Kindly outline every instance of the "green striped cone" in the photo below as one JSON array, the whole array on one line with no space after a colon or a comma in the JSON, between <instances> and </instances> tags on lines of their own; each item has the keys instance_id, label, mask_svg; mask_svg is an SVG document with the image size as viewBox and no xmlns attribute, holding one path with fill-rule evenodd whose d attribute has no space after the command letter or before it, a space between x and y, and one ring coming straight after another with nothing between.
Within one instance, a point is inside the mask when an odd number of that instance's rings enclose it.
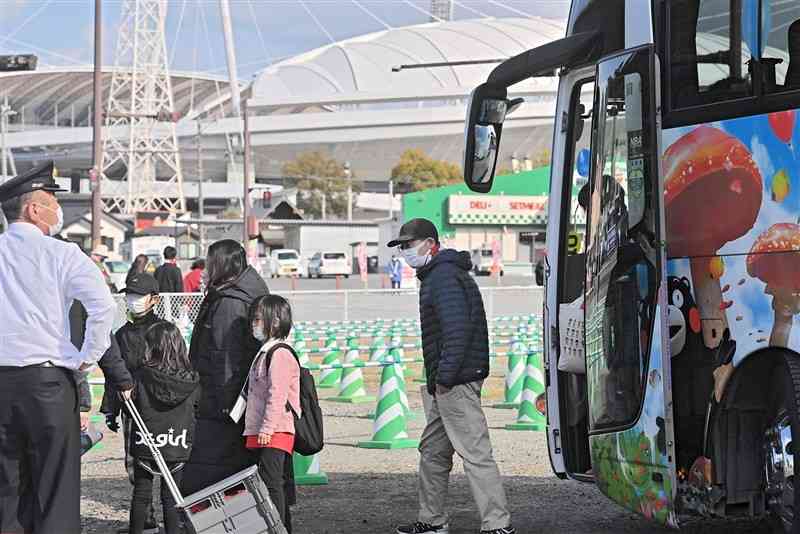
<instances>
[{"instance_id":1,"label":"green striped cone","mask_svg":"<svg viewBox=\"0 0 800 534\"><path fill-rule=\"evenodd\" d=\"M370 396L366 393L362 371L360 367L343 368L338 396L327 398L330 401L355 404L360 403L373 402L376 400L374 396ZM360 362L359 356L358 341L356 337L351 337L348 342L349 348L346 358L346 363L351 364L356 364Z\"/></svg>"},{"instance_id":2,"label":"green striped cone","mask_svg":"<svg viewBox=\"0 0 800 534\"><path fill-rule=\"evenodd\" d=\"M383 368L381 376L380 394L373 429L373 436L371 440L359 442L357 447L373 449L389 449L416 448L419 444L418 440L408 438L406 427L406 417L400 392L399 365L388 365Z\"/></svg>"},{"instance_id":3,"label":"green striped cone","mask_svg":"<svg viewBox=\"0 0 800 534\"><path fill-rule=\"evenodd\" d=\"M342 373L342 369L322 369L320 376L320 380L316 387L323 389L329 389L337 387L340 382ZM323 359L322 364L325 365L341 364L341 354L334 340L333 344L326 343L326 347L327 351Z\"/></svg>"},{"instance_id":4,"label":"green striped cone","mask_svg":"<svg viewBox=\"0 0 800 534\"><path fill-rule=\"evenodd\" d=\"M328 478L327 474L321 471L319 458L319 454L312 455L307 457L294 452L293 456L294 476L294 480L297 485L324 485L328 484Z\"/></svg>"},{"instance_id":5,"label":"green striped cone","mask_svg":"<svg viewBox=\"0 0 800 534\"><path fill-rule=\"evenodd\" d=\"M307 349L303 351L298 351L298 358L300 366L303 367L308 368L312 362L311 361L308 350Z\"/></svg>"},{"instance_id":6,"label":"green striped cone","mask_svg":"<svg viewBox=\"0 0 800 534\"><path fill-rule=\"evenodd\" d=\"M524 345L518 341L513 344L508 356L508 365L505 380L504 397L504 401L493 405L494 408L507 409L515 409L519 408L521 402L523 386L526 372L526 353Z\"/></svg>"},{"instance_id":7,"label":"green striped cone","mask_svg":"<svg viewBox=\"0 0 800 534\"><path fill-rule=\"evenodd\" d=\"M372 344L370 358L370 362L382 362L388 353L385 341L383 336L376 336Z\"/></svg>"},{"instance_id":8,"label":"green striped cone","mask_svg":"<svg viewBox=\"0 0 800 534\"><path fill-rule=\"evenodd\" d=\"M532 352L528 356L525 372L525 377L520 405L517 418L517 423L506 425L506 430L519 430L542 431L546 429L546 418L536 409L535 402L538 395L544 392L544 375L542 369L542 365L541 354Z\"/></svg>"}]
</instances>

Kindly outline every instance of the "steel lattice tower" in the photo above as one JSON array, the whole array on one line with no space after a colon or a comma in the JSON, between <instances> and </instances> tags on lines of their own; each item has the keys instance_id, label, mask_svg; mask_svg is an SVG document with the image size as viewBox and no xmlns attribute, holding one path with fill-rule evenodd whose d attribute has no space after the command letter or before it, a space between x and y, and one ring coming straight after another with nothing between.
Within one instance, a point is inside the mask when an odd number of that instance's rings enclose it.
<instances>
[{"instance_id":1,"label":"steel lattice tower","mask_svg":"<svg viewBox=\"0 0 800 534\"><path fill-rule=\"evenodd\" d=\"M431 5L430 12L432 16L430 21L436 21L437 18L445 21L449 21L453 20L453 7L452 0L431 0Z\"/></svg>"},{"instance_id":2,"label":"steel lattice tower","mask_svg":"<svg viewBox=\"0 0 800 534\"><path fill-rule=\"evenodd\" d=\"M174 107L165 36L166 0L124 0L111 86L108 96L107 114L105 119L106 133L103 144L102 173L105 208L131 214L140 211L161 211L180 212L185 211L182 176L175 125L172 120ZM109 173L121 164L125 169L125 181L121 182L108 179Z\"/></svg>"}]
</instances>

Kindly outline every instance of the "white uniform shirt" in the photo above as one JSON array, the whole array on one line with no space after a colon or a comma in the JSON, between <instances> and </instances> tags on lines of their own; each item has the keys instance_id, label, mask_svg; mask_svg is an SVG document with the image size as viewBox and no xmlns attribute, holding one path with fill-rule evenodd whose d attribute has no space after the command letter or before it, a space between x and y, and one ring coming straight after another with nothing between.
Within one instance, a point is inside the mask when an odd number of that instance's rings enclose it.
<instances>
[{"instance_id":1,"label":"white uniform shirt","mask_svg":"<svg viewBox=\"0 0 800 534\"><path fill-rule=\"evenodd\" d=\"M96 363L110 346L110 334L117 308L99 269L75 244L65 242L46 236L31 223L12 223L6 233L0 235L0 366L24 366L41 364L49 361L58 366L75 370L83 363ZM70 341L69 311L75 299L82 303L88 315L85 338L82 350L78 351Z\"/></svg>"}]
</instances>

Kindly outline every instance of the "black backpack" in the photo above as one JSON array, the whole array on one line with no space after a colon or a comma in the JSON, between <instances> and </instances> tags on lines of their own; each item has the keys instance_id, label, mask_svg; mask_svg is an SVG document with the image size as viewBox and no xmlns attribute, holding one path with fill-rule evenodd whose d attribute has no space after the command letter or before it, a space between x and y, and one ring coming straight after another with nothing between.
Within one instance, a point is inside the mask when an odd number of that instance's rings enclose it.
<instances>
[{"instance_id":1,"label":"black backpack","mask_svg":"<svg viewBox=\"0 0 800 534\"><path fill-rule=\"evenodd\" d=\"M275 350L279 348L285 348L292 353L300 366L299 394L302 416L298 417L289 403L285 404L287 411L291 411L294 417L295 431L294 450L298 453L305 456L316 454L323 449L324 443L323 417L319 403L314 378L308 369L300 365L298 355L289 344L280 343L273 346L267 355L270 360Z\"/></svg>"}]
</instances>

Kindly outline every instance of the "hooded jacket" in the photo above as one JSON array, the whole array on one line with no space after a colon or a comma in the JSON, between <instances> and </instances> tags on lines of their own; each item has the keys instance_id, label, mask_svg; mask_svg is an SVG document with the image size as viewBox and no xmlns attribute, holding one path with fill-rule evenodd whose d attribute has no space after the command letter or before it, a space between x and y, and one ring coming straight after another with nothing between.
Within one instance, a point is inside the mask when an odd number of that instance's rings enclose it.
<instances>
[{"instance_id":1,"label":"hooded jacket","mask_svg":"<svg viewBox=\"0 0 800 534\"><path fill-rule=\"evenodd\" d=\"M144 365L134 372L136 383L134 394L134 402L143 420L166 462L186 462L189 458L194 440L195 416L197 401L200 395L199 376L195 371L152 367L148 365ZM144 443L141 431L135 427L131 430L129 449L135 459L153 459L151 452Z\"/></svg>"},{"instance_id":2,"label":"hooded jacket","mask_svg":"<svg viewBox=\"0 0 800 534\"><path fill-rule=\"evenodd\" d=\"M489 372L489 358L488 329L482 296L476 283L469 273L472 268L472 262L469 253L444 248L432 258L431 263L417 270L417 276L421 280L420 295L420 314L424 363L426 368L428 393L434 394L436 383L448 387L485 379Z\"/></svg>"},{"instance_id":3,"label":"hooded jacket","mask_svg":"<svg viewBox=\"0 0 800 534\"><path fill-rule=\"evenodd\" d=\"M127 371L132 374L142 365L146 349L145 334L150 327L160 320L152 310L142 317L133 318L119 329L114 335L116 342L112 346L118 345L118 349ZM105 388L100 411L107 415L118 416L121 410L122 405L116 393L119 386Z\"/></svg>"},{"instance_id":4,"label":"hooded jacket","mask_svg":"<svg viewBox=\"0 0 800 534\"><path fill-rule=\"evenodd\" d=\"M236 281L220 289L210 288L202 304L193 332L190 350L190 358L199 375L203 392L200 403L199 417L230 421L227 413L234 404L248 374L249 368L261 345L252 335L252 329L249 319L249 308L257 298L269 293L266 283L252 267L248 267Z\"/></svg>"},{"instance_id":5,"label":"hooded jacket","mask_svg":"<svg viewBox=\"0 0 800 534\"><path fill-rule=\"evenodd\" d=\"M244 422L234 423L228 415L236 400L249 371L250 364L262 345L252 337L252 329L249 319L249 308L255 299L268 293L267 285L254 269L248 267L236 281L220 289L210 288L202 304L193 332L189 358L200 376L201 394L199 403L196 438L191 457L185 468L181 488L183 494L191 494L258 462L258 453L247 449L243 438Z\"/></svg>"}]
</instances>

